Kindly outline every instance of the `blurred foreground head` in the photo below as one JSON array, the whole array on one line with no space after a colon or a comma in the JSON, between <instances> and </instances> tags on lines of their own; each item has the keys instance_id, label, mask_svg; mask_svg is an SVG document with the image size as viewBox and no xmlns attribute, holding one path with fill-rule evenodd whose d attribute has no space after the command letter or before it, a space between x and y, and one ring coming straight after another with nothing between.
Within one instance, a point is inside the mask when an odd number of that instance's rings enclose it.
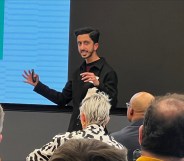
<instances>
[{"instance_id":1,"label":"blurred foreground head","mask_svg":"<svg viewBox=\"0 0 184 161\"><path fill-rule=\"evenodd\" d=\"M64 145L59 147L54 153L52 157L51 157L49 161L127 161L127 151L125 148L120 150L101 141L93 139L70 139L72 140L68 140Z\"/></svg>"},{"instance_id":2,"label":"blurred foreground head","mask_svg":"<svg viewBox=\"0 0 184 161\"><path fill-rule=\"evenodd\" d=\"M178 160L184 159L184 95L180 94L167 94L167 95L159 97L157 97L150 107L147 109L143 126L140 129L140 138L139 138L142 149L142 153L150 153L155 155L153 156L158 156L158 158L162 158L164 160L170 161L170 160L174 161L175 160L180 161Z\"/></svg>"}]
</instances>

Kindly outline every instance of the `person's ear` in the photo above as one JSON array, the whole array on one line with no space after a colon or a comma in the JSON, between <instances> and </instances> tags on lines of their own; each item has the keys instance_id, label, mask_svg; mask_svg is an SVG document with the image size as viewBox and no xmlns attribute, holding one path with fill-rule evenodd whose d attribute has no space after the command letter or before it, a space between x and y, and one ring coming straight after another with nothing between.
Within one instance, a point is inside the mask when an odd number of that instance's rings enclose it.
<instances>
[{"instance_id":1,"label":"person's ear","mask_svg":"<svg viewBox=\"0 0 184 161\"><path fill-rule=\"evenodd\" d=\"M143 137L142 139L143 135L143 126L142 124L139 128L139 143L141 146L142 143L142 141Z\"/></svg>"},{"instance_id":2,"label":"person's ear","mask_svg":"<svg viewBox=\"0 0 184 161\"><path fill-rule=\"evenodd\" d=\"M130 114L131 116L135 113L134 112L133 108L128 109L130 110Z\"/></svg>"},{"instance_id":3,"label":"person's ear","mask_svg":"<svg viewBox=\"0 0 184 161\"><path fill-rule=\"evenodd\" d=\"M87 124L86 115L83 113L80 114L81 125L82 123L82 128L86 128Z\"/></svg>"},{"instance_id":4,"label":"person's ear","mask_svg":"<svg viewBox=\"0 0 184 161\"><path fill-rule=\"evenodd\" d=\"M105 120L104 126L106 126L110 120L110 116L109 115L106 121Z\"/></svg>"},{"instance_id":5,"label":"person's ear","mask_svg":"<svg viewBox=\"0 0 184 161\"><path fill-rule=\"evenodd\" d=\"M94 50L96 51L98 49L99 45L99 43L95 43L94 46Z\"/></svg>"},{"instance_id":6,"label":"person's ear","mask_svg":"<svg viewBox=\"0 0 184 161\"><path fill-rule=\"evenodd\" d=\"M2 134L0 134L0 143L2 140Z\"/></svg>"},{"instance_id":7,"label":"person's ear","mask_svg":"<svg viewBox=\"0 0 184 161\"><path fill-rule=\"evenodd\" d=\"M131 123L133 115L134 113L134 111L130 106L127 110L127 117L128 121L130 121Z\"/></svg>"}]
</instances>

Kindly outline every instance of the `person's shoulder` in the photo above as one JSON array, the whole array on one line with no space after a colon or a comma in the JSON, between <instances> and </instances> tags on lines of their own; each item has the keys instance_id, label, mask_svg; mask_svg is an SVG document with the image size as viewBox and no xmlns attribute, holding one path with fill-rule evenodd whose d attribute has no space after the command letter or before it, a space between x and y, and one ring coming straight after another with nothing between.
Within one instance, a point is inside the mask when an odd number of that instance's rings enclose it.
<instances>
[{"instance_id":1,"label":"person's shoulder","mask_svg":"<svg viewBox=\"0 0 184 161\"><path fill-rule=\"evenodd\" d=\"M113 137L121 134L121 131L117 131L112 133L111 132L110 136L114 136Z\"/></svg>"},{"instance_id":2,"label":"person's shoulder","mask_svg":"<svg viewBox=\"0 0 184 161\"><path fill-rule=\"evenodd\" d=\"M100 57L100 59L101 63L102 63L108 67L109 67L113 68L111 66L104 57Z\"/></svg>"},{"instance_id":3,"label":"person's shoulder","mask_svg":"<svg viewBox=\"0 0 184 161\"><path fill-rule=\"evenodd\" d=\"M67 132L63 133L60 133L54 136L53 138L63 138L67 137L70 133L71 132Z\"/></svg>"},{"instance_id":4,"label":"person's shoulder","mask_svg":"<svg viewBox=\"0 0 184 161\"><path fill-rule=\"evenodd\" d=\"M102 63L104 68L109 69L107 70L115 72L113 68L110 64L109 61L108 63L104 57L99 58L101 59L101 63Z\"/></svg>"},{"instance_id":5,"label":"person's shoulder","mask_svg":"<svg viewBox=\"0 0 184 161\"><path fill-rule=\"evenodd\" d=\"M119 139L123 136L124 138L124 132L125 134L124 129L117 131L110 134L114 139L115 137L115 140L119 141Z\"/></svg>"},{"instance_id":6,"label":"person's shoulder","mask_svg":"<svg viewBox=\"0 0 184 161\"><path fill-rule=\"evenodd\" d=\"M120 142L113 137L114 136L109 135L108 137L110 138L107 140L103 139L105 140L102 142L106 142L106 143L114 146L119 149L123 149L124 147Z\"/></svg>"},{"instance_id":7,"label":"person's shoulder","mask_svg":"<svg viewBox=\"0 0 184 161\"><path fill-rule=\"evenodd\" d=\"M84 134L85 136L86 134L87 133L82 130L77 130L79 131L75 131L63 133L58 134L53 138L54 140L56 139L59 140L57 139L61 140L65 140L74 139L84 138Z\"/></svg>"},{"instance_id":8,"label":"person's shoulder","mask_svg":"<svg viewBox=\"0 0 184 161\"><path fill-rule=\"evenodd\" d=\"M111 136L113 136L115 138L124 137L128 134L129 134L131 128L132 130L132 127L131 126L127 126L118 131L112 133Z\"/></svg>"}]
</instances>

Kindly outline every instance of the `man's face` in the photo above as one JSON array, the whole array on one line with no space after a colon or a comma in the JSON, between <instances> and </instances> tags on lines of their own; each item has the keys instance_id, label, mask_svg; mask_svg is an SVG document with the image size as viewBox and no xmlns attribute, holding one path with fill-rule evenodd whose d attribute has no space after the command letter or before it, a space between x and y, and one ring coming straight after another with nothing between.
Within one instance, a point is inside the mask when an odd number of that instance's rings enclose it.
<instances>
[{"instance_id":1,"label":"man's face","mask_svg":"<svg viewBox=\"0 0 184 161\"><path fill-rule=\"evenodd\" d=\"M94 43L90 37L89 38L89 34L81 34L83 35L78 35L77 39L78 49L79 52L82 58L87 59L89 58L93 55L94 51L95 53L98 47L98 43L95 43L94 45Z\"/></svg>"}]
</instances>

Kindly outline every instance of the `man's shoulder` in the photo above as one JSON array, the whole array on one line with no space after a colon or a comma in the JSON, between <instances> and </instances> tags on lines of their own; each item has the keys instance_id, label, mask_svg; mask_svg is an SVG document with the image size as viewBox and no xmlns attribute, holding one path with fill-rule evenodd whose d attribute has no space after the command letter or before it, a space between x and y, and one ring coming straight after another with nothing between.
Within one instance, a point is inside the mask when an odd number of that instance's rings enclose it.
<instances>
[{"instance_id":1,"label":"man's shoulder","mask_svg":"<svg viewBox=\"0 0 184 161\"><path fill-rule=\"evenodd\" d=\"M112 70L113 70L113 67L108 63L110 62L107 62L105 58L101 57L101 59L100 59L102 64L106 67Z\"/></svg>"},{"instance_id":2,"label":"man's shoulder","mask_svg":"<svg viewBox=\"0 0 184 161\"><path fill-rule=\"evenodd\" d=\"M135 134L133 133L138 133L138 128L140 127L136 126L132 126L131 125L127 126L123 128L119 131L112 133L111 135L116 138L117 137L125 137L123 138L128 137L130 137L128 136Z\"/></svg>"},{"instance_id":3,"label":"man's shoulder","mask_svg":"<svg viewBox=\"0 0 184 161\"><path fill-rule=\"evenodd\" d=\"M115 137L118 136L122 136L122 134L127 133L127 131L128 127L125 127L120 130L112 133L111 136Z\"/></svg>"},{"instance_id":4,"label":"man's shoulder","mask_svg":"<svg viewBox=\"0 0 184 161\"><path fill-rule=\"evenodd\" d=\"M117 75L113 67L104 59L102 66L102 72L109 73L110 75L110 73L117 76Z\"/></svg>"},{"instance_id":5,"label":"man's shoulder","mask_svg":"<svg viewBox=\"0 0 184 161\"><path fill-rule=\"evenodd\" d=\"M61 139L62 141L62 139L66 140L71 139L75 139L84 138L85 136L86 135L90 133L82 130L77 130L79 131L75 131L63 133L58 134L53 138L56 139Z\"/></svg>"}]
</instances>

